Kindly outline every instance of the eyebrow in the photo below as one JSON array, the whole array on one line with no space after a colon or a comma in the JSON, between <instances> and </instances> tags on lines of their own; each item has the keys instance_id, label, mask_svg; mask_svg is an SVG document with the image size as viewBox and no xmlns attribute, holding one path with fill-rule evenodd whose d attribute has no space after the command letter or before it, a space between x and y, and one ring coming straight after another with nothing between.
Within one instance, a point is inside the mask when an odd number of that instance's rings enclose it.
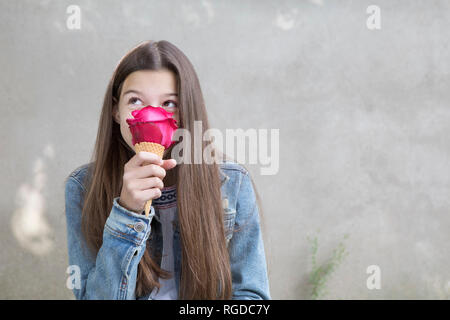
<instances>
[{"instance_id":1,"label":"eyebrow","mask_svg":"<svg viewBox=\"0 0 450 320\"><path fill-rule=\"evenodd\" d=\"M124 96L129 93L135 93L141 95L143 95L143 93L139 91L132 89L125 91L123 95ZM177 96L178 98L178 94L176 93L167 93L162 95L163 96Z\"/></svg>"}]
</instances>

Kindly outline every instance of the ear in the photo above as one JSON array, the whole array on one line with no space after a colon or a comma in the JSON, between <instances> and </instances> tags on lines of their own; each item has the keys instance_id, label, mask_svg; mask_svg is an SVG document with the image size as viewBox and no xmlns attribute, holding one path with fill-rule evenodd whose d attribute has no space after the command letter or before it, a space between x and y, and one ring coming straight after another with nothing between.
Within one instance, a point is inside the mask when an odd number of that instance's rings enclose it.
<instances>
[{"instance_id":1,"label":"ear","mask_svg":"<svg viewBox=\"0 0 450 320\"><path fill-rule=\"evenodd\" d=\"M116 123L118 123L120 126L120 113L119 113L117 105L114 105L113 108L113 117Z\"/></svg>"}]
</instances>

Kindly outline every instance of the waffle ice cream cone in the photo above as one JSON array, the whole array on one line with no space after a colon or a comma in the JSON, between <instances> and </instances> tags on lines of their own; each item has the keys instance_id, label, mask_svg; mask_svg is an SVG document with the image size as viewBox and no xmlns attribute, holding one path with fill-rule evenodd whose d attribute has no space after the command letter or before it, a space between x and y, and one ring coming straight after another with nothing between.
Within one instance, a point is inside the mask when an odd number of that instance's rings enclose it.
<instances>
[{"instance_id":1,"label":"waffle ice cream cone","mask_svg":"<svg viewBox=\"0 0 450 320\"><path fill-rule=\"evenodd\" d=\"M156 154L162 158L165 148L161 145L157 143L151 142L139 142L141 143L137 143L134 145L136 153L141 152L139 151L151 152ZM148 218L150 210L152 201L153 200L148 200L145 205L145 214Z\"/></svg>"}]
</instances>

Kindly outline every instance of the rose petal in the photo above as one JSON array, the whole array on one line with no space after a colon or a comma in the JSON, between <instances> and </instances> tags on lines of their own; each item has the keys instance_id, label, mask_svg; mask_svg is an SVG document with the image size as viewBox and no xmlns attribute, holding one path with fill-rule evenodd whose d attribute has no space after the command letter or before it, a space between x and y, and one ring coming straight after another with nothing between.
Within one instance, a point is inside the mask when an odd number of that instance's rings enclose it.
<instances>
[{"instance_id":1,"label":"rose petal","mask_svg":"<svg viewBox=\"0 0 450 320\"><path fill-rule=\"evenodd\" d=\"M154 107L150 105L139 110L134 110L131 115L135 118L126 119L133 137L133 145L140 142L154 142L162 145L167 149L176 141L172 141L172 137L178 126L176 120L172 117L174 113L170 113L160 107Z\"/></svg>"}]
</instances>

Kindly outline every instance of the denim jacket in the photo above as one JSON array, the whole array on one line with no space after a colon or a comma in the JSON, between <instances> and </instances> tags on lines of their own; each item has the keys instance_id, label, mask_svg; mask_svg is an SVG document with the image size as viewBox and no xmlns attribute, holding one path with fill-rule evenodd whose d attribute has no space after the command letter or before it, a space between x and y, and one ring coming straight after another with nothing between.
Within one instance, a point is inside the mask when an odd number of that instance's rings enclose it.
<instances>
[{"instance_id":1,"label":"denim jacket","mask_svg":"<svg viewBox=\"0 0 450 320\"><path fill-rule=\"evenodd\" d=\"M89 163L85 164L72 172L68 177L65 184L65 203L69 264L79 270L80 280L72 289L77 299L137 299L135 292L138 265L148 245L156 246L157 250L162 250L162 238L160 228L153 228L152 220L155 216L155 210L153 206L148 217L128 210L118 204L118 197L114 198L112 208L104 226L102 246L95 257L90 254L81 232L82 193L86 192L85 179ZM264 247L260 225L259 213L248 171L237 163L231 162L220 163L221 191L224 209L223 219L232 277L232 299L270 299L269 286ZM176 210L173 236L174 274L177 292L179 288L181 263L180 233L178 222L178 213ZM138 299L149 299L149 294Z\"/></svg>"}]
</instances>

